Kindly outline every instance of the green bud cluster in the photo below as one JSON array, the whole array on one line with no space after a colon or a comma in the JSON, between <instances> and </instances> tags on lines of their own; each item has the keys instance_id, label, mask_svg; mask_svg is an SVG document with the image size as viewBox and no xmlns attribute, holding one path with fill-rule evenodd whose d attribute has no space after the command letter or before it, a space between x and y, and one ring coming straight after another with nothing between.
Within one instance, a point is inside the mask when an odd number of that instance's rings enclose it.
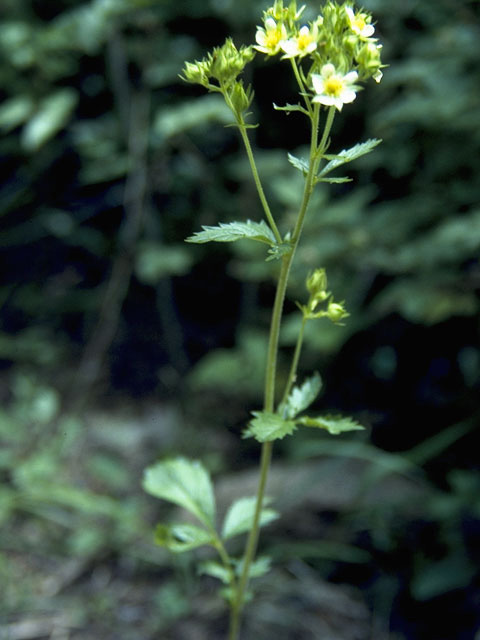
<instances>
[{"instance_id":1,"label":"green bud cluster","mask_svg":"<svg viewBox=\"0 0 480 640\"><path fill-rule=\"evenodd\" d=\"M252 47L243 46L238 50L231 38L227 38L223 46L217 47L202 60L191 63L186 61L181 78L190 83L199 84L211 91L223 93L235 113L239 115L249 107L253 98L253 92L251 87L244 88L243 81L237 79L247 64L253 60L255 53Z\"/></svg>"},{"instance_id":2,"label":"green bud cluster","mask_svg":"<svg viewBox=\"0 0 480 640\"><path fill-rule=\"evenodd\" d=\"M342 320L349 316L344 306L344 302L335 302L331 293L327 289L327 277L325 269L321 268L314 271L306 280L306 287L310 295L309 299L306 305L297 304L303 314L305 320L322 318L326 317L336 324L341 324ZM318 305L325 302L326 306L323 309L317 310Z\"/></svg>"}]
</instances>

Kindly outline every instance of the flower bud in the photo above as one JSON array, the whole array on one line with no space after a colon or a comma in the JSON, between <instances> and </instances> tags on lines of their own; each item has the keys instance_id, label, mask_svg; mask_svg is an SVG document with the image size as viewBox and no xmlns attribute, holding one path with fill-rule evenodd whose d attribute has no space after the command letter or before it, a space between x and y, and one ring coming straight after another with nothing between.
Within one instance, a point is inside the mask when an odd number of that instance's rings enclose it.
<instances>
[{"instance_id":1,"label":"flower bud","mask_svg":"<svg viewBox=\"0 0 480 640\"><path fill-rule=\"evenodd\" d=\"M253 92L250 86L248 86L246 92L242 81L236 81L231 90L230 95L230 99L235 111L239 115L248 109L252 101L253 97Z\"/></svg>"},{"instance_id":2,"label":"flower bud","mask_svg":"<svg viewBox=\"0 0 480 640\"><path fill-rule=\"evenodd\" d=\"M327 312L327 316L331 321L335 323L339 323L343 319L351 315L347 313L342 303L336 303L332 301L328 305Z\"/></svg>"},{"instance_id":3,"label":"flower bud","mask_svg":"<svg viewBox=\"0 0 480 640\"><path fill-rule=\"evenodd\" d=\"M327 278L325 268L317 269L306 279L306 285L307 289L311 295L316 297L318 295L326 292L327 284Z\"/></svg>"}]
</instances>

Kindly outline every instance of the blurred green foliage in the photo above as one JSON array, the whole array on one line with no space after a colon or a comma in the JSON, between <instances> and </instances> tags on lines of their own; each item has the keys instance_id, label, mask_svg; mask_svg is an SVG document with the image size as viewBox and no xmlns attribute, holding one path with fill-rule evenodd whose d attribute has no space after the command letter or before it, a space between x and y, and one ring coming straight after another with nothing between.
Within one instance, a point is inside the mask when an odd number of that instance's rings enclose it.
<instances>
[{"instance_id":1,"label":"blurred green foliage","mask_svg":"<svg viewBox=\"0 0 480 640\"><path fill-rule=\"evenodd\" d=\"M0 9L0 214L0 398L0 518L3 526L0 582L8 575L8 613L25 610L34 598L14 588L20 573L10 555L41 541L43 554L54 552L86 559L133 546L144 520L129 455L85 448L84 423L62 413L66 396L119 389L134 393L191 394L186 411L205 428L222 420L203 415L204 408L246 404L235 419L241 422L262 391L260 375L271 294L265 282L277 265L264 261L263 248L248 243L217 247L217 253L183 245L183 239L207 224L261 216L247 166L222 102L181 83L178 76L184 61L199 58L230 34L239 43L252 41L263 5L247 0L178 0L56 0L52 2L3 0ZM308 362L328 378L336 360L335 380L351 383L341 400L371 381L375 398L366 391L358 408L374 418L383 411L382 390L390 383L415 380L415 405L403 430L425 446L415 463L426 466L439 489L421 516L357 512L351 542L367 547L378 563L410 544L410 565L369 577L380 591L406 589L420 602L473 586L472 564L479 559L470 531L478 527L478 474L473 447L461 448L462 439L477 427L480 366L478 323L480 279L480 69L478 63L480 5L474 1L364 0L364 7L374 13L388 68L379 87L365 90L335 124L333 154L361 139L383 138L382 146L350 168L354 183L317 188L291 284L282 341L286 350L292 346L300 316L293 302L302 299L305 274L318 267L326 267L331 287L351 314L346 325L307 328ZM286 148L300 158L306 140L301 115L275 112L271 104L292 101L282 63L254 61L252 79L256 86L255 117L264 125L253 133L260 172L278 211L295 210L302 177L288 162ZM448 338L454 342L448 366L459 373L455 389L429 386L427 370L417 370L417 346L398 339L392 317L435 339L427 355L432 369L443 364ZM163 618L149 619L151 637L189 609L176 584L166 582L156 595ZM385 454L384 464L409 470L411 461L405 447L394 459ZM445 445L425 437L465 419L466 430L446 430ZM422 413L422 403L434 396L436 414ZM397 386L388 397L405 404L404 388ZM413 352L399 381L398 367L409 348ZM116 605L99 599L95 617ZM77 368L84 372L90 384L75 385ZM84 465L75 466L77 451L88 451ZM205 389L221 400L208 406ZM306 457L321 454L305 442ZM283 451L292 460L296 451Z\"/></svg>"}]
</instances>

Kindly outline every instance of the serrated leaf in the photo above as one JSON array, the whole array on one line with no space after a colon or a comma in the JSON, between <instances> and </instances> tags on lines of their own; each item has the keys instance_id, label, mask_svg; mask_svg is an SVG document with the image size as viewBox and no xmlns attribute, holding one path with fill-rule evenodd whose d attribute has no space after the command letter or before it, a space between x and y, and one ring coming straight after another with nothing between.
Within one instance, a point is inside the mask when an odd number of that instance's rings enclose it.
<instances>
[{"instance_id":1,"label":"serrated leaf","mask_svg":"<svg viewBox=\"0 0 480 640\"><path fill-rule=\"evenodd\" d=\"M311 417L305 416L296 420L297 424L309 427L320 428L327 430L330 434L335 435L345 432L364 429L364 427L354 420L352 418L339 416Z\"/></svg>"},{"instance_id":2,"label":"serrated leaf","mask_svg":"<svg viewBox=\"0 0 480 640\"><path fill-rule=\"evenodd\" d=\"M146 469L144 476L143 489L154 496L181 506L194 515L203 523L209 527L214 527L215 509L215 500L211 480L209 475L200 462L188 460L184 458L175 458L158 463Z\"/></svg>"},{"instance_id":3,"label":"serrated leaf","mask_svg":"<svg viewBox=\"0 0 480 640\"><path fill-rule=\"evenodd\" d=\"M303 159L297 157L289 153L288 154L288 159L291 164L305 175L308 173L309 169L309 162Z\"/></svg>"},{"instance_id":4,"label":"serrated leaf","mask_svg":"<svg viewBox=\"0 0 480 640\"><path fill-rule=\"evenodd\" d=\"M253 411L254 418L250 421L249 426L244 432L243 437L248 437L253 436L258 442L265 442L280 439L292 433L296 428L295 422L290 420L285 420L278 414L265 411L258 412Z\"/></svg>"},{"instance_id":5,"label":"serrated leaf","mask_svg":"<svg viewBox=\"0 0 480 640\"><path fill-rule=\"evenodd\" d=\"M288 103L284 106L279 106L274 103L273 102L273 106L275 110L276 110L284 111L288 113L295 111L301 112L302 113L308 116L309 115L308 111L299 104L294 105L292 104L288 104Z\"/></svg>"},{"instance_id":6,"label":"serrated leaf","mask_svg":"<svg viewBox=\"0 0 480 640\"><path fill-rule=\"evenodd\" d=\"M282 243L273 245L268 251L269 256L266 259L266 261L271 261L276 259L280 259L285 256L292 252L292 245L286 241Z\"/></svg>"},{"instance_id":7,"label":"serrated leaf","mask_svg":"<svg viewBox=\"0 0 480 640\"><path fill-rule=\"evenodd\" d=\"M260 577L266 574L270 570L271 566L271 556L260 556L253 562L251 564L249 568L249 578L253 578ZM235 573L239 576L241 575L243 568L243 559L236 562Z\"/></svg>"},{"instance_id":8,"label":"serrated leaf","mask_svg":"<svg viewBox=\"0 0 480 640\"><path fill-rule=\"evenodd\" d=\"M360 143L349 149L343 150L338 154L334 156L325 156L328 158L332 158L320 172L317 178L321 178L326 175L339 166L352 161L372 151L381 141L380 139L370 139L365 142Z\"/></svg>"},{"instance_id":9,"label":"serrated leaf","mask_svg":"<svg viewBox=\"0 0 480 640\"><path fill-rule=\"evenodd\" d=\"M244 222L220 223L216 226L202 226L203 231L197 232L194 235L187 238L185 242L198 243L204 243L212 241L219 242L233 242L242 239L250 239L265 243L269 245L274 245L276 241L274 234L264 221L258 222L248 220Z\"/></svg>"},{"instance_id":10,"label":"serrated leaf","mask_svg":"<svg viewBox=\"0 0 480 640\"><path fill-rule=\"evenodd\" d=\"M222 538L227 539L246 532L250 530L252 526L254 517L256 502L256 497L246 497L236 500L230 507L225 516L222 531ZM260 519L260 526L264 526L279 517L277 512L272 509L263 507ZM264 500L264 504L268 504L268 500Z\"/></svg>"},{"instance_id":11,"label":"serrated leaf","mask_svg":"<svg viewBox=\"0 0 480 640\"><path fill-rule=\"evenodd\" d=\"M201 563L198 567L198 575L208 575L215 578L219 579L223 584L230 584L230 573L223 565L218 562L214 561L206 561Z\"/></svg>"},{"instance_id":12,"label":"serrated leaf","mask_svg":"<svg viewBox=\"0 0 480 640\"><path fill-rule=\"evenodd\" d=\"M333 184L338 184L342 183L351 182L352 180L351 178L347 177L327 177L325 178L318 178L317 177L316 182L323 182Z\"/></svg>"},{"instance_id":13,"label":"serrated leaf","mask_svg":"<svg viewBox=\"0 0 480 640\"><path fill-rule=\"evenodd\" d=\"M292 389L283 408L283 415L288 419L294 418L301 412L310 406L316 398L321 390L322 382L319 374L317 372L309 378L299 387L297 386Z\"/></svg>"},{"instance_id":14,"label":"serrated leaf","mask_svg":"<svg viewBox=\"0 0 480 640\"><path fill-rule=\"evenodd\" d=\"M155 532L155 543L168 549L173 552L177 553L191 550L200 546L213 544L212 536L209 532L202 528L192 524L185 523L183 524L177 524L167 525L161 524L157 525Z\"/></svg>"}]
</instances>

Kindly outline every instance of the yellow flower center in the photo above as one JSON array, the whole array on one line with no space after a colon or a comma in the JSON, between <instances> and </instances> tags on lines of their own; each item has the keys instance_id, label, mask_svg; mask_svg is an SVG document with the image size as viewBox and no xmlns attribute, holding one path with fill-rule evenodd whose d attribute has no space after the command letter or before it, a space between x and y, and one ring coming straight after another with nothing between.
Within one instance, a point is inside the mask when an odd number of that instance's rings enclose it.
<instances>
[{"instance_id":1,"label":"yellow flower center","mask_svg":"<svg viewBox=\"0 0 480 640\"><path fill-rule=\"evenodd\" d=\"M281 39L281 31L277 28L275 29L271 29L266 32L265 43L265 47L269 49L275 49L278 45Z\"/></svg>"},{"instance_id":2,"label":"yellow flower center","mask_svg":"<svg viewBox=\"0 0 480 640\"><path fill-rule=\"evenodd\" d=\"M308 33L309 34L304 33L306 34L300 34L297 39L297 43L299 51L300 50L304 50L309 46L312 41L312 36Z\"/></svg>"},{"instance_id":3,"label":"yellow flower center","mask_svg":"<svg viewBox=\"0 0 480 640\"><path fill-rule=\"evenodd\" d=\"M342 91L343 87L343 83L342 79L337 76L331 76L324 82L325 92L328 95L332 95L338 97Z\"/></svg>"},{"instance_id":4,"label":"yellow flower center","mask_svg":"<svg viewBox=\"0 0 480 640\"><path fill-rule=\"evenodd\" d=\"M366 25L366 22L363 16L359 15L356 15L354 21L354 26L360 31L358 32L362 32Z\"/></svg>"}]
</instances>

